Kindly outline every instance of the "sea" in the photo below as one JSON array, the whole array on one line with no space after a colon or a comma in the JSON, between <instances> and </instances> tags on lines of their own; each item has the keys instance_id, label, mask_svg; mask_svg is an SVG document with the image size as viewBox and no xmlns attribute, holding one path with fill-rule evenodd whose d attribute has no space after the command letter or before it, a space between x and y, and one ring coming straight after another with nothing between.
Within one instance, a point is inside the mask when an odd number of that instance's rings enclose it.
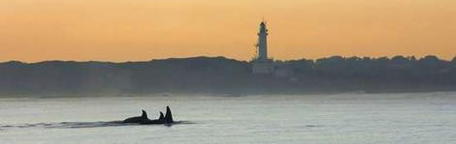
<instances>
[{"instance_id":1,"label":"sea","mask_svg":"<svg viewBox=\"0 0 456 144\"><path fill-rule=\"evenodd\" d=\"M146 95L138 96L132 95L69 97L64 96L50 97L8 97L0 98L0 144L456 144L456 92L431 92L429 93L387 93L379 94L357 93L285 95L174 95L170 94L162 95ZM148 112L149 118L158 118L160 110L164 112L167 105L171 107L176 124L170 125L139 125L114 123L128 117L140 115L142 109Z\"/></svg>"}]
</instances>

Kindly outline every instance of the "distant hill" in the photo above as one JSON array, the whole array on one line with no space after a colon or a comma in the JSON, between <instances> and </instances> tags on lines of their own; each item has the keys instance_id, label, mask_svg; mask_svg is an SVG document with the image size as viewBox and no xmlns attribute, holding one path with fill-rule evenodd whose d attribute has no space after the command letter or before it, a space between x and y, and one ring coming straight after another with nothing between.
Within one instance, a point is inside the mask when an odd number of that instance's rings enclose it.
<instances>
[{"instance_id":1,"label":"distant hill","mask_svg":"<svg viewBox=\"0 0 456 144\"><path fill-rule=\"evenodd\" d=\"M108 94L115 93L142 94L165 93L222 94L254 94L269 93L280 94L344 92L356 91L361 92L400 92L405 91L409 92L428 91L449 91L456 90L456 59L451 61L441 60L434 56L429 56L419 59L412 57L397 56L392 58L367 58L334 56L315 60L305 60L279 61L290 73L287 77L271 75L255 75L251 73L251 63L218 57L176 58L143 62L127 62L123 63L97 62L49 61L29 64L15 61L0 63L0 95L53 94Z\"/></svg>"}]
</instances>

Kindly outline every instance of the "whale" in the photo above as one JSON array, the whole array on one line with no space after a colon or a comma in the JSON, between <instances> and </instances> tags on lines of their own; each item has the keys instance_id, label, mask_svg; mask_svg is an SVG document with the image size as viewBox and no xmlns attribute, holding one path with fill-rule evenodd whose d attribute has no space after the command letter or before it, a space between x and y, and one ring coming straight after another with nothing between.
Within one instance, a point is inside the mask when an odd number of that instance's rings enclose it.
<instances>
[{"instance_id":1,"label":"whale","mask_svg":"<svg viewBox=\"0 0 456 144\"><path fill-rule=\"evenodd\" d=\"M160 111L159 118L157 119L152 119L152 120L148 118L147 113L145 110L142 110L142 112L141 116L130 117L122 121L122 123L126 123L141 124L170 124L174 123L174 121L172 115L171 109L167 105L165 115Z\"/></svg>"},{"instance_id":2,"label":"whale","mask_svg":"<svg viewBox=\"0 0 456 144\"><path fill-rule=\"evenodd\" d=\"M142 110L142 114L141 116L131 117L124 120L123 119L123 123L142 123L147 121L148 120L149 120L147 116L147 114L145 110Z\"/></svg>"}]
</instances>

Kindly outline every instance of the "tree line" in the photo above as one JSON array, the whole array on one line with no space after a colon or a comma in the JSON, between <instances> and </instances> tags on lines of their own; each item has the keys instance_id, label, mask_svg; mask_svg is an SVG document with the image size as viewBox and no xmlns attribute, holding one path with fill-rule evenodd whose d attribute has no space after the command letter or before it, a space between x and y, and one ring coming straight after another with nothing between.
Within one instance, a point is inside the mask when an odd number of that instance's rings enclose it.
<instances>
[{"instance_id":1,"label":"tree line","mask_svg":"<svg viewBox=\"0 0 456 144\"><path fill-rule=\"evenodd\" d=\"M49 61L34 63L25 63L15 61L0 63L0 95L29 94L48 94L127 93L149 94L154 93L200 93L229 94L270 93L345 92L351 91L374 92L421 91L451 91L456 90L456 58L449 60L442 60L435 56L427 56L420 58L399 56L374 58L364 57L348 57L335 56L313 60L308 59L281 61L275 61L279 64L276 70L284 70L288 72L288 76L278 76L274 74L264 75L258 75L252 74L252 62L242 61L220 57L175 58L140 62L126 62L120 63L100 62Z\"/></svg>"}]
</instances>

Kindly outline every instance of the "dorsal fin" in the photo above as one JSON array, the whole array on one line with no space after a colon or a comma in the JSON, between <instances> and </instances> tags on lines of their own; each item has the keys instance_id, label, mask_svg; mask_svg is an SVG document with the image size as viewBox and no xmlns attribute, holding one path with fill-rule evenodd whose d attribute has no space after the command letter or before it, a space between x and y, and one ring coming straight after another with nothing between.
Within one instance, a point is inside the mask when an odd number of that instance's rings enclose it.
<instances>
[{"instance_id":1,"label":"dorsal fin","mask_svg":"<svg viewBox=\"0 0 456 144\"><path fill-rule=\"evenodd\" d=\"M164 119L164 115L160 110L160 113L159 120L163 120Z\"/></svg>"},{"instance_id":2,"label":"dorsal fin","mask_svg":"<svg viewBox=\"0 0 456 144\"><path fill-rule=\"evenodd\" d=\"M147 114L145 110L142 110L142 114L141 117L146 118L147 118Z\"/></svg>"},{"instance_id":3,"label":"dorsal fin","mask_svg":"<svg viewBox=\"0 0 456 144\"><path fill-rule=\"evenodd\" d=\"M166 111L164 119L166 123L173 123L173 119L171 111L168 105L166 108Z\"/></svg>"}]
</instances>

